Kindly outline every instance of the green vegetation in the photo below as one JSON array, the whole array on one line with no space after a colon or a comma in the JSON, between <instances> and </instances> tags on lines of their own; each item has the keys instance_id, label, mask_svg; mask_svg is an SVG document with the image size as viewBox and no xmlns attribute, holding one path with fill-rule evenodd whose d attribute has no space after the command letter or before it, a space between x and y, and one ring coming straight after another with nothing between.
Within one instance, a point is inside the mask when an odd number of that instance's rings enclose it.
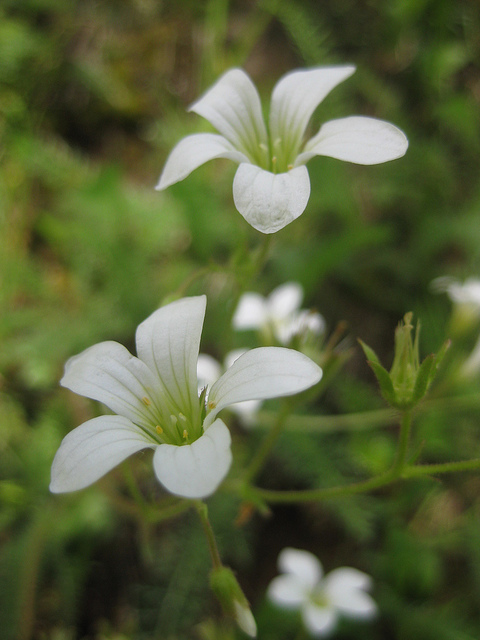
<instances>
[{"instance_id":1,"label":"green vegetation","mask_svg":"<svg viewBox=\"0 0 480 640\"><path fill-rule=\"evenodd\" d=\"M461 373L479 335L480 315L462 324L446 295L431 289L436 276L480 277L480 38L480 4L469 0L330 0L172 1L3 0L0 11L0 624L4 640L227 640L244 637L226 621L209 589L210 556L197 516L187 503L165 493L153 476L149 452L138 454L84 492L52 496L48 490L51 462L64 434L104 409L57 386L66 359L98 341L117 340L132 350L135 327L160 305L176 296L208 294L208 309L201 349L221 361L232 348L259 345L254 333L234 333L230 321L241 292L254 291L266 295L284 281L300 281L305 291L304 307L317 309L327 320L327 340L338 330L327 357L321 397L304 396L303 415L276 422L274 411L286 412L284 402L264 404L257 429L246 430L233 415L228 421L233 436L235 464L223 488L207 502L222 561L231 567L251 604L262 640L288 640L300 637L298 617L275 608L263 597L284 546L309 549L321 559L327 571L346 564L372 575L380 616L371 623L342 622L334 637L343 640L477 640L480 635L480 469L404 479L357 495L291 504L269 502L268 491L326 489L387 473L395 459L398 421L383 399L357 339L370 345L387 371L393 360L395 327L408 311L421 320L420 361L453 341L425 398L414 413L408 458L438 465L480 458L480 372ZM389 120L405 130L411 144L404 159L369 168L316 157L308 165L313 190L305 214L271 238L263 269L257 273L265 239L236 212L232 199L233 163L217 160L195 171L188 179L159 194L153 190L170 149L185 135L209 129L207 123L186 109L222 72L235 65L247 70L266 99L280 75L297 67L354 63L358 72L329 95L314 116L315 123L356 113ZM240 471L253 462L271 428L279 431L269 455L253 470L259 490L247 487L241 501L237 490Z\"/></svg>"}]
</instances>

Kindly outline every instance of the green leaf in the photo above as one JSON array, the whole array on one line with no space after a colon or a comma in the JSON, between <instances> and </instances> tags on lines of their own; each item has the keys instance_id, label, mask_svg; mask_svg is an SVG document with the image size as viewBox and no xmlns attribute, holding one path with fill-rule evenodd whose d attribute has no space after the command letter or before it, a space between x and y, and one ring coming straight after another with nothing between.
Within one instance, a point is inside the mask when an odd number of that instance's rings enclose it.
<instances>
[{"instance_id":1,"label":"green leaf","mask_svg":"<svg viewBox=\"0 0 480 640\"><path fill-rule=\"evenodd\" d=\"M379 384L381 393L384 398L389 404L393 406L397 406L396 396L392 381L388 372L377 360L377 362L369 360L368 363L371 367L376 377Z\"/></svg>"}]
</instances>

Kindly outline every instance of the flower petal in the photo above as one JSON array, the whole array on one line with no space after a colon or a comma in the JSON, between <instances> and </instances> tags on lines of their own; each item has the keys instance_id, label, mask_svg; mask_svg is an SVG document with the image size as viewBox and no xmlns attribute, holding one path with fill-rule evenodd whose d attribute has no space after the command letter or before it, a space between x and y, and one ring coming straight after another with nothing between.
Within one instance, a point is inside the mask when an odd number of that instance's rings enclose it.
<instances>
[{"instance_id":1,"label":"flower petal","mask_svg":"<svg viewBox=\"0 0 480 640\"><path fill-rule=\"evenodd\" d=\"M140 358L160 379L168 396L167 401L174 413L180 411L192 421L199 422L199 408L196 371L200 340L206 305L206 296L198 296L175 301L157 310L138 326L136 334L137 352Z\"/></svg>"},{"instance_id":2,"label":"flower petal","mask_svg":"<svg viewBox=\"0 0 480 640\"><path fill-rule=\"evenodd\" d=\"M150 408L141 400L146 397L152 403L159 386L157 380L145 363L130 354L126 348L114 341L106 341L93 346L68 360L65 366L65 373L59 384L78 394L101 402L115 412L143 426L151 426L153 420L151 416L154 405Z\"/></svg>"},{"instance_id":3,"label":"flower petal","mask_svg":"<svg viewBox=\"0 0 480 640\"><path fill-rule=\"evenodd\" d=\"M289 349L278 347L264 347L251 350L240 356L221 378L213 385L210 391L208 404L214 407L205 419L205 428L210 424L221 409L234 403L249 400L259 400L295 394L316 384L322 378L322 370L315 363L302 353Z\"/></svg>"},{"instance_id":4,"label":"flower petal","mask_svg":"<svg viewBox=\"0 0 480 640\"><path fill-rule=\"evenodd\" d=\"M268 299L269 312L273 320L284 320L300 308L301 303L303 299L303 290L300 284L295 282L287 282L273 290Z\"/></svg>"},{"instance_id":5,"label":"flower petal","mask_svg":"<svg viewBox=\"0 0 480 640\"><path fill-rule=\"evenodd\" d=\"M308 591L305 590L305 585L293 575L282 575L274 578L268 586L267 595L269 599L277 605L284 608L298 609L309 596Z\"/></svg>"},{"instance_id":6,"label":"flower petal","mask_svg":"<svg viewBox=\"0 0 480 640\"><path fill-rule=\"evenodd\" d=\"M110 415L94 418L84 423L65 436L56 454L52 465L50 491L54 493L70 492L85 488L96 481L132 454L144 448L155 446L148 438L126 418L119 416Z\"/></svg>"},{"instance_id":7,"label":"flower petal","mask_svg":"<svg viewBox=\"0 0 480 640\"><path fill-rule=\"evenodd\" d=\"M279 555L278 562L278 566L281 571L295 576L296 580L303 585L306 590L311 591L321 580L323 573L323 569L321 564L317 557L308 551L291 548L285 548Z\"/></svg>"},{"instance_id":8,"label":"flower petal","mask_svg":"<svg viewBox=\"0 0 480 640\"><path fill-rule=\"evenodd\" d=\"M334 606L345 614L352 617L367 618L374 616L377 611L377 606L372 598L365 590L371 587L372 583L372 579L368 575L353 568L345 567L341 567L329 573L324 580L325 588L328 598Z\"/></svg>"},{"instance_id":9,"label":"flower petal","mask_svg":"<svg viewBox=\"0 0 480 640\"><path fill-rule=\"evenodd\" d=\"M249 156L250 161L254 161L260 151L259 144L267 145L267 134L262 112L260 98L254 84L246 73L240 69L232 69L226 73L196 102L189 109L208 120L235 148Z\"/></svg>"},{"instance_id":10,"label":"flower petal","mask_svg":"<svg viewBox=\"0 0 480 640\"><path fill-rule=\"evenodd\" d=\"M155 473L158 479L170 493L189 498L203 498L212 494L227 474L232 461L230 433L224 423L218 418L201 437L190 445L179 446L163 444L156 449L153 460Z\"/></svg>"},{"instance_id":11,"label":"flower petal","mask_svg":"<svg viewBox=\"0 0 480 640\"><path fill-rule=\"evenodd\" d=\"M162 190L184 179L197 168L212 159L225 158L232 160L238 163L249 162L247 156L236 149L223 136L207 133L201 133L188 136L182 139L173 149L169 155L158 183L155 189Z\"/></svg>"},{"instance_id":12,"label":"flower petal","mask_svg":"<svg viewBox=\"0 0 480 640\"><path fill-rule=\"evenodd\" d=\"M391 123L378 119L359 116L353 116L330 121L323 125L317 135L307 142L302 153L297 157L296 166L306 163L313 155L329 156L337 159L364 165L370 165L382 163L402 157L408 148L408 141L404 133Z\"/></svg>"},{"instance_id":13,"label":"flower petal","mask_svg":"<svg viewBox=\"0 0 480 640\"><path fill-rule=\"evenodd\" d=\"M276 85L272 94L270 113L270 135L275 150L275 140L280 139L279 149L286 150L288 157L279 159L281 161L293 162L300 148L307 125L314 111L324 98L333 88L353 74L355 70L354 65L317 68L291 72L283 77Z\"/></svg>"},{"instance_id":14,"label":"flower petal","mask_svg":"<svg viewBox=\"0 0 480 640\"><path fill-rule=\"evenodd\" d=\"M302 617L305 627L314 637L325 636L329 635L335 627L337 622L337 615L334 608L320 607L311 602L307 602L302 611Z\"/></svg>"},{"instance_id":15,"label":"flower petal","mask_svg":"<svg viewBox=\"0 0 480 640\"><path fill-rule=\"evenodd\" d=\"M248 292L242 295L236 308L232 321L233 327L238 330L258 329L266 322L266 309L267 305L264 297L257 293Z\"/></svg>"},{"instance_id":16,"label":"flower petal","mask_svg":"<svg viewBox=\"0 0 480 640\"><path fill-rule=\"evenodd\" d=\"M234 202L237 209L246 220L256 229L266 234L275 232L281 229L301 215L305 209L310 195L310 181L306 167L300 166L285 173L274 174L255 165L242 163L239 167L234 178L233 187Z\"/></svg>"}]
</instances>

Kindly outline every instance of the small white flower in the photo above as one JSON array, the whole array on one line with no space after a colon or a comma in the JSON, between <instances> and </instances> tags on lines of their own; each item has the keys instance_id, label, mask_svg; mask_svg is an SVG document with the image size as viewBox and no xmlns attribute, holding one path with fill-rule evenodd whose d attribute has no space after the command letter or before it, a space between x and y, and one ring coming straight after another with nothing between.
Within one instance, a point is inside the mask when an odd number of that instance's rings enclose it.
<instances>
[{"instance_id":1,"label":"small white flower","mask_svg":"<svg viewBox=\"0 0 480 640\"><path fill-rule=\"evenodd\" d=\"M299 310L303 297L303 291L300 284L293 282L289 282L278 287L266 298L257 293L249 292L242 295L233 317L233 325L235 329L240 330L256 329L274 337L281 345L288 345L295 336L310 332L314 334L321 334L325 329L325 320L319 313L306 310Z\"/></svg>"},{"instance_id":2,"label":"small white flower","mask_svg":"<svg viewBox=\"0 0 480 640\"><path fill-rule=\"evenodd\" d=\"M242 69L233 69L225 73L190 109L210 122L220 134L203 133L187 136L176 145L169 156L156 189L162 190L188 176L192 171L208 161L217 158L231 159L240 165L234 178L233 191L235 205L243 217L256 229L264 233L273 233L283 228L304 212L310 195L310 179L305 165L314 155L325 156L365 165L383 163L403 156L409 144L403 132L390 123L369 117L351 116L326 122L315 136L305 142L304 137L308 123L314 111L331 90L354 73L356 67L348 65L297 70L282 77L274 88L271 100L268 129L264 122L259 94L248 75Z\"/></svg>"},{"instance_id":3,"label":"small white flower","mask_svg":"<svg viewBox=\"0 0 480 640\"><path fill-rule=\"evenodd\" d=\"M208 403L198 396L196 367L207 297L200 296L178 300L159 309L138 326L136 334L137 357L132 356L124 346L112 341L100 343L87 349L67 362L61 384L79 394L103 403L118 415L106 415L89 420L75 429L64 438L52 464L50 489L53 493L74 491L89 486L133 453L145 448L154 448L153 465L156 476L167 490L177 495L192 498L203 498L214 492L229 470L232 458L230 432L217 415L220 410L236 402L295 394L317 383L321 377L321 369L304 355L288 349L272 348L255 349L243 354L210 389Z\"/></svg>"},{"instance_id":4,"label":"small white flower","mask_svg":"<svg viewBox=\"0 0 480 640\"><path fill-rule=\"evenodd\" d=\"M279 569L283 574L273 579L268 588L267 595L277 605L284 608L300 610L303 622L310 634L317 637L327 635L333 631L340 615L361 619L369 619L377 613L377 606L367 591L372 585L372 580L368 575L353 568L343 567L336 569L324 576L321 563L314 555L306 551L287 548L280 553L278 560Z\"/></svg>"},{"instance_id":5,"label":"small white flower","mask_svg":"<svg viewBox=\"0 0 480 640\"><path fill-rule=\"evenodd\" d=\"M197 371L199 392L206 387L206 398L208 399L209 388L219 379L224 369L230 368L237 359L247 351L244 349L237 349L226 354L224 368L216 359L209 355L200 353L197 362ZM261 405L261 400L247 400L247 401L236 403L230 406L230 410L236 414L245 427L251 427L254 423L255 417Z\"/></svg>"},{"instance_id":6,"label":"small white flower","mask_svg":"<svg viewBox=\"0 0 480 640\"><path fill-rule=\"evenodd\" d=\"M438 292L446 292L450 299L454 304L469 307L480 315L480 279L471 277L462 282L452 277L446 276L437 278L432 283L432 288Z\"/></svg>"}]
</instances>

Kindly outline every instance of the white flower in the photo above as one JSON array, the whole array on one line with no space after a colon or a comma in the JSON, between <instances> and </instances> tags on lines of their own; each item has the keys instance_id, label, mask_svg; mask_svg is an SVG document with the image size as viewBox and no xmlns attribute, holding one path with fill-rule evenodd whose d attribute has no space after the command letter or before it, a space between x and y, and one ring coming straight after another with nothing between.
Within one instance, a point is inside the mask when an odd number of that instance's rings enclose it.
<instances>
[{"instance_id":1,"label":"white flower","mask_svg":"<svg viewBox=\"0 0 480 640\"><path fill-rule=\"evenodd\" d=\"M210 122L220 134L203 133L187 136L176 145L169 156L156 189L162 190L188 176L192 171L208 161L217 158L228 158L240 164L233 182L233 193L235 205L243 217L256 229L264 233L273 233L283 228L304 212L310 195L310 182L305 163L317 154L364 165L377 164L396 159L405 154L408 142L403 132L388 122L368 117L352 116L326 122L315 136L308 140L304 140L306 128L314 111L331 90L354 73L356 67L348 65L297 70L282 77L272 92L268 129L264 122L259 94L248 75L242 69L233 69L225 73L190 109Z\"/></svg>"},{"instance_id":2,"label":"white flower","mask_svg":"<svg viewBox=\"0 0 480 640\"><path fill-rule=\"evenodd\" d=\"M462 282L451 277L447 276L436 278L432 283L433 289L438 292L446 292L450 299L454 304L466 306L474 310L480 315L480 279L471 277Z\"/></svg>"},{"instance_id":3,"label":"white flower","mask_svg":"<svg viewBox=\"0 0 480 640\"><path fill-rule=\"evenodd\" d=\"M373 617L377 611L377 606L366 590L372 586L372 580L368 575L353 568L343 567L336 569L324 577L321 563L314 555L306 551L286 548L279 554L278 565L283 574L273 579L268 588L267 595L278 606L291 609L300 609L303 623L312 636L327 636L335 627L340 614L353 618L366 619Z\"/></svg>"},{"instance_id":4,"label":"white flower","mask_svg":"<svg viewBox=\"0 0 480 640\"><path fill-rule=\"evenodd\" d=\"M288 345L295 336L304 334L308 332L319 334L325 330L325 320L319 313L306 310L299 310L303 297L303 291L300 284L293 282L289 282L278 287L266 298L256 293L250 292L243 294L233 316L233 325L235 329L240 330L258 329L264 332L267 336L272 334L275 339L281 344Z\"/></svg>"},{"instance_id":5,"label":"white flower","mask_svg":"<svg viewBox=\"0 0 480 640\"><path fill-rule=\"evenodd\" d=\"M206 388L206 398L208 399L209 388L219 379L223 371L222 365L216 359L209 355L200 353L197 362L197 374L199 391L201 392L203 388ZM261 405L261 401L257 399L236 403L230 406L230 410L235 412L245 427L253 426L255 416ZM225 361L225 369L229 369L237 359L247 351L243 349L237 349L226 354Z\"/></svg>"},{"instance_id":6,"label":"white flower","mask_svg":"<svg viewBox=\"0 0 480 640\"><path fill-rule=\"evenodd\" d=\"M154 448L153 464L156 477L170 493L191 498L201 498L212 494L228 472L232 460L230 432L217 415L220 410L236 402L295 394L313 385L321 379L321 369L304 355L288 349L271 348L255 349L244 354L211 388L207 405L198 395L196 367L206 304L205 295L178 300L156 311L137 327L136 337L137 357L132 356L124 346L111 341L94 345L67 362L61 384L79 394L104 403L117 415L106 415L89 420L75 429L64 438L52 464L50 491L57 493L81 489L93 483L133 453L145 448Z\"/></svg>"}]
</instances>

